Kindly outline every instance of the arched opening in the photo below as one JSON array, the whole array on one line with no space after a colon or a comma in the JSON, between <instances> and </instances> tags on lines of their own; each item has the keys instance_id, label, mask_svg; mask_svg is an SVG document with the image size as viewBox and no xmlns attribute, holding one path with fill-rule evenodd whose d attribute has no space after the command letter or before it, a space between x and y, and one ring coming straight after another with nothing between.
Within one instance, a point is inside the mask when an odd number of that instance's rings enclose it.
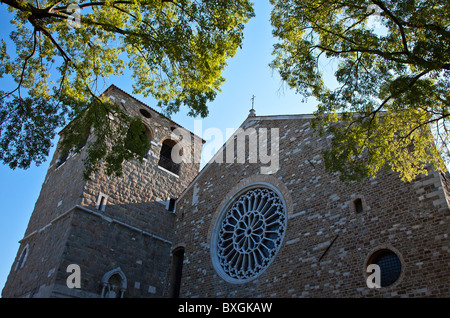
<instances>
[{"instance_id":1,"label":"arched opening","mask_svg":"<svg viewBox=\"0 0 450 318\"><path fill-rule=\"evenodd\" d=\"M140 119L132 121L129 126L125 140L125 145L134 153L140 155L145 158L147 158L151 143L152 137L153 139L152 133L149 127L140 121Z\"/></svg>"},{"instance_id":2,"label":"arched opening","mask_svg":"<svg viewBox=\"0 0 450 318\"><path fill-rule=\"evenodd\" d=\"M163 142L160 153L160 158L158 164L161 167L177 175L179 174L180 166L180 164L175 163L172 159L172 151L174 147L176 144L176 142L170 139L167 139Z\"/></svg>"},{"instance_id":3,"label":"arched opening","mask_svg":"<svg viewBox=\"0 0 450 318\"><path fill-rule=\"evenodd\" d=\"M152 116L150 112L146 110L141 108L142 109L139 109L140 114L146 118L152 118Z\"/></svg>"},{"instance_id":4,"label":"arched opening","mask_svg":"<svg viewBox=\"0 0 450 318\"><path fill-rule=\"evenodd\" d=\"M104 274L102 281L102 287L101 298L124 298L124 294L126 290L127 286L127 279L122 271L119 267Z\"/></svg>"}]
</instances>

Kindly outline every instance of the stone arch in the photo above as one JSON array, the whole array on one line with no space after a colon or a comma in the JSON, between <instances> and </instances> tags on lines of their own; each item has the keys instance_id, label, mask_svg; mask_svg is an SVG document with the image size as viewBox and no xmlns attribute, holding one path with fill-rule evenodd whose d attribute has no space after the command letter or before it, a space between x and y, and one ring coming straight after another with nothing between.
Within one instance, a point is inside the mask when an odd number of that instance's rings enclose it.
<instances>
[{"instance_id":1,"label":"stone arch","mask_svg":"<svg viewBox=\"0 0 450 318\"><path fill-rule=\"evenodd\" d=\"M145 133L148 137L150 142L151 141L154 139L155 135L154 131L153 130L149 125L144 122L145 129Z\"/></svg>"},{"instance_id":2,"label":"stone arch","mask_svg":"<svg viewBox=\"0 0 450 318\"><path fill-rule=\"evenodd\" d=\"M161 147L159 157L158 165L163 168L177 175L179 174L180 168L180 164L174 161L172 157L172 151L176 146L178 143L177 141L170 138L164 138L161 143ZM182 153L178 155L182 155Z\"/></svg>"},{"instance_id":3,"label":"stone arch","mask_svg":"<svg viewBox=\"0 0 450 318\"><path fill-rule=\"evenodd\" d=\"M103 298L123 298L127 287L127 280L125 275L119 266L118 268L112 270L104 274L101 281L102 285L102 289L101 296Z\"/></svg>"}]
</instances>

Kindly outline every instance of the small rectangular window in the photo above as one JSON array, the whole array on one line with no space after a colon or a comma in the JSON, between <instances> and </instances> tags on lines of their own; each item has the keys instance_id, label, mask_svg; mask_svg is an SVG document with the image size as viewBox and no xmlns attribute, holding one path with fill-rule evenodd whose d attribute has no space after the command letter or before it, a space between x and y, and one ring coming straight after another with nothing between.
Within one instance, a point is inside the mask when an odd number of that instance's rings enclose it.
<instances>
[{"instance_id":1,"label":"small rectangular window","mask_svg":"<svg viewBox=\"0 0 450 318\"><path fill-rule=\"evenodd\" d=\"M100 193L98 197L97 202L96 209L103 212L105 211L105 209L107 202L108 196L102 193Z\"/></svg>"},{"instance_id":2,"label":"small rectangular window","mask_svg":"<svg viewBox=\"0 0 450 318\"><path fill-rule=\"evenodd\" d=\"M167 202L166 209L170 212L175 212L175 207L176 199L170 198Z\"/></svg>"},{"instance_id":3,"label":"small rectangular window","mask_svg":"<svg viewBox=\"0 0 450 318\"><path fill-rule=\"evenodd\" d=\"M355 212L356 213L358 214L363 212L363 206L361 198L358 198L354 200L354 204Z\"/></svg>"}]
</instances>

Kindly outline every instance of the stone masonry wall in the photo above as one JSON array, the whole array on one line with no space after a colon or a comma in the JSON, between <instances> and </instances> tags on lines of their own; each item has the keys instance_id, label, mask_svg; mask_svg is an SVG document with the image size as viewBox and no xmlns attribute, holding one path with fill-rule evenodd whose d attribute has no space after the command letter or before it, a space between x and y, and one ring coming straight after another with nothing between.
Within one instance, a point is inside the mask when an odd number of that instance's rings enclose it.
<instances>
[{"instance_id":1,"label":"stone masonry wall","mask_svg":"<svg viewBox=\"0 0 450 318\"><path fill-rule=\"evenodd\" d=\"M58 166L57 162L61 154L58 145L49 166L48 171L23 238L20 242L18 251L2 293L2 297L48 297L51 292L51 287L55 280L55 273L59 266L64 248L70 229L70 211L77 205L81 203L85 181L82 177L83 165L82 159L85 155L84 150L76 155L69 156L63 164ZM16 270L17 264L26 246L28 246L28 254L23 268Z\"/></svg>"},{"instance_id":2,"label":"stone masonry wall","mask_svg":"<svg viewBox=\"0 0 450 318\"><path fill-rule=\"evenodd\" d=\"M101 214L116 221L113 227L103 220L98 221L98 229L91 228L97 235L89 239L89 233L84 226L78 226L76 232L87 231L70 240L69 244L79 249L89 242L95 242L95 248L92 246L92 256L84 266L89 273L87 284L89 292L96 292L98 281L107 270L120 266L127 278L130 287L125 297L162 297L167 282L171 259L171 243L173 238L175 215L167 210L167 199L176 199L198 173L200 163L182 162L178 176L162 168L158 164L162 142L171 136L172 131L181 127L114 87L104 93L114 101L123 105L130 114L141 117L151 132L151 150L143 163L135 162L125 162L123 177L109 177L100 172L86 183L80 205L90 209L96 209L100 192L107 196L105 209ZM200 141L195 144L183 139L183 151L194 152L194 146L200 147L200 154L202 144L200 138L190 135ZM155 236L156 239L121 226L120 222ZM142 108L151 114L151 118L145 118L139 113Z\"/></svg>"},{"instance_id":3,"label":"stone masonry wall","mask_svg":"<svg viewBox=\"0 0 450 318\"><path fill-rule=\"evenodd\" d=\"M56 287L54 293L56 297L83 297L87 294L91 297L100 297L102 289L102 278L105 273L120 267L127 279L127 286L124 297L129 298L139 298L162 297L168 278L168 268L170 268L170 243L162 241L126 227L117 222L110 222L104 218L78 210L74 215L71 225L72 227L65 249L62 262L56 278ZM72 290L66 287L67 274L66 269L69 264L76 264L80 266L81 276L81 290Z\"/></svg>"},{"instance_id":4,"label":"stone masonry wall","mask_svg":"<svg viewBox=\"0 0 450 318\"><path fill-rule=\"evenodd\" d=\"M419 177L412 183L403 183L394 172L380 174L376 177L347 186L339 181L337 176L326 173L320 153L328 139L313 134L309 121L311 116L293 116L251 117L243 124L244 128L279 128L280 168L275 174L261 175L259 163L212 163L206 166L177 202L177 235L174 244L185 245L185 253L181 291L181 297L415 297L450 296L450 273L449 234L450 216L441 176L432 170L429 175ZM248 282L239 284L227 282L219 276L213 265L211 254L211 239L215 223L222 209L235 192L255 182L266 182L276 187L285 198L288 218L286 232L281 247L269 267L259 276ZM393 285L376 289L368 288L366 282L368 275L365 271L370 257L373 253L386 247L398 255L402 263L402 271L400 277ZM361 199L364 211L356 214L353 202L357 198Z\"/></svg>"},{"instance_id":5,"label":"stone masonry wall","mask_svg":"<svg viewBox=\"0 0 450 318\"><path fill-rule=\"evenodd\" d=\"M161 237L168 240L172 239L174 223L174 215L166 210L166 203L169 198L176 199L198 173L199 163L190 162L181 164L179 175L170 172L158 166L159 155L163 141L171 136L173 127L178 128L180 127L127 94L114 87L105 92L112 100L123 105L130 114L141 117L152 133L151 147L150 154L142 164L136 161L124 163L123 177L109 177L101 172L94 176L91 181L87 182L84 189L81 205L92 209L96 208L99 194L102 193L108 196L104 213L105 215ZM150 113L152 118L146 118L139 114L139 109L145 109ZM193 152L194 143L184 145L184 150ZM197 144L200 148L202 143Z\"/></svg>"},{"instance_id":6,"label":"stone masonry wall","mask_svg":"<svg viewBox=\"0 0 450 318\"><path fill-rule=\"evenodd\" d=\"M69 156L65 162L58 166L57 162L60 156L59 143L52 159L45 179L28 225L25 236L45 226L55 218L66 212L74 206L81 203L82 195L84 187L85 181L82 176L83 166L83 159L86 155L84 150L78 154Z\"/></svg>"},{"instance_id":7,"label":"stone masonry wall","mask_svg":"<svg viewBox=\"0 0 450 318\"><path fill-rule=\"evenodd\" d=\"M100 281L105 273L117 267L121 268L129 283L124 297L158 297L164 294L170 269L171 255L171 246L173 238L175 215L166 209L168 198L176 199L198 173L200 163L182 162L178 175L158 166L161 147L164 140L173 138L183 146L183 151L194 153L195 146L197 155L201 154L202 140L186 131L191 138L177 140L172 134L173 129L184 129L113 85L103 94L120 105L132 115L141 117L149 130L151 137L151 150L142 164L136 161L124 163L123 177L109 177L100 171L88 181L82 179L84 151L77 155L71 156L59 167L56 163L60 155L57 148L21 246L12 268L16 265L25 245L29 244L30 253L20 273L12 270L3 293L3 297L16 297L22 295L53 297L99 297L101 289ZM81 266L82 286L81 290L70 290L64 285L68 275L66 269L69 264L77 264ZM98 207L100 193L106 197L103 208ZM151 118L143 117L142 110L146 115Z\"/></svg>"},{"instance_id":8,"label":"stone masonry wall","mask_svg":"<svg viewBox=\"0 0 450 318\"><path fill-rule=\"evenodd\" d=\"M22 241L15 260L13 264L6 284L2 292L2 297L49 297L51 293L49 286L53 286L56 278L56 274L61 262L65 248L65 244L70 232L71 213L62 218L47 230L44 230L32 235ZM18 261L25 249L28 250L26 259L22 268L18 268Z\"/></svg>"}]
</instances>

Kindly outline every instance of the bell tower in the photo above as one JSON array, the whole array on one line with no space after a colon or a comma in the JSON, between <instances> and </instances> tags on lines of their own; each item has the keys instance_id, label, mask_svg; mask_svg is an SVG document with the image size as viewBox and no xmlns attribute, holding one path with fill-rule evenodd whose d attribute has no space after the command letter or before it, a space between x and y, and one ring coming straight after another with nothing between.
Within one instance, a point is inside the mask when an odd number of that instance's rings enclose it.
<instances>
[{"instance_id":1,"label":"bell tower","mask_svg":"<svg viewBox=\"0 0 450 318\"><path fill-rule=\"evenodd\" d=\"M173 238L175 225L174 202L198 173L203 140L112 84L103 94L122 107L132 116L140 116L146 126L151 146L142 163L135 161L124 163L122 177L110 177L99 171L88 181L83 179L83 159L86 155L85 148L75 155L62 153L60 145L56 149L27 228L2 293L2 297L162 297L171 295ZM174 162L169 154L175 146L193 154L190 161ZM173 137L175 129L184 133L181 140ZM68 284L68 280L75 280L78 284Z\"/></svg>"}]
</instances>

